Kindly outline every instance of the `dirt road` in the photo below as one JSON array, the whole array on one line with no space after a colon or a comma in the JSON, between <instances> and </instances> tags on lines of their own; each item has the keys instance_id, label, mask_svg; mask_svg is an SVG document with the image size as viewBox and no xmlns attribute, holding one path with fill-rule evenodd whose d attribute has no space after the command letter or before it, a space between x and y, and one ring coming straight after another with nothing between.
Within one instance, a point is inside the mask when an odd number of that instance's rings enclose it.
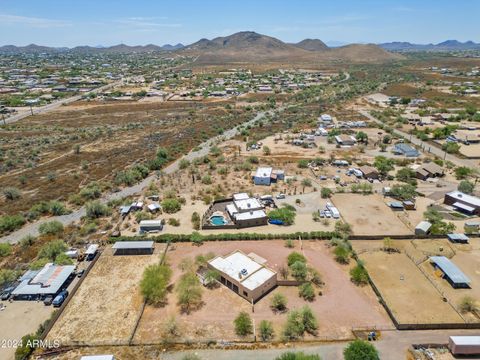
<instances>
[{"instance_id":1,"label":"dirt road","mask_svg":"<svg viewBox=\"0 0 480 360\"><path fill-rule=\"evenodd\" d=\"M281 354L286 351L302 351L308 354L319 354L323 360L334 360L343 359L343 350L347 344L342 342L308 346L305 345L284 349L250 350L199 350L187 352L178 352L165 354L162 359L169 360L179 360L187 354L196 353L204 360L242 360L246 359L265 360L272 360ZM411 344L434 343L448 343L448 336L453 335L478 335L478 330L455 330L447 331L443 330L427 331L401 331L392 330L383 333L383 339L374 343L380 353L381 360L404 360L407 349Z\"/></svg>"}]
</instances>

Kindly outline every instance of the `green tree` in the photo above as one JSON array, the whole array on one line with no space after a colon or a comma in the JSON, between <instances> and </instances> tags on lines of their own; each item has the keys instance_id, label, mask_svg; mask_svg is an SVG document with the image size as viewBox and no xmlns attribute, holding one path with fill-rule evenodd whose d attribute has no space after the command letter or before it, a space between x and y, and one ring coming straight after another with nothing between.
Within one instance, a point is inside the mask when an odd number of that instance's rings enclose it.
<instances>
[{"instance_id":1,"label":"green tree","mask_svg":"<svg viewBox=\"0 0 480 360\"><path fill-rule=\"evenodd\" d=\"M344 360L380 360L378 352L374 346L370 343L362 340L355 340L349 344L344 350Z\"/></svg>"},{"instance_id":2,"label":"green tree","mask_svg":"<svg viewBox=\"0 0 480 360\"><path fill-rule=\"evenodd\" d=\"M287 262L288 266L290 266L294 264L295 262L299 261L305 263L307 263L307 260L304 255L294 251L289 254L287 258Z\"/></svg>"},{"instance_id":3,"label":"green tree","mask_svg":"<svg viewBox=\"0 0 480 360\"><path fill-rule=\"evenodd\" d=\"M398 185L400 184L396 184L391 187L391 194L393 197L403 201L407 200L411 200L415 198L417 194L416 191L416 187L410 184L406 184Z\"/></svg>"},{"instance_id":4,"label":"green tree","mask_svg":"<svg viewBox=\"0 0 480 360\"><path fill-rule=\"evenodd\" d=\"M350 250L346 247L340 244L336 246L334 251L335 259L338 262L342 264L348 264L350 260Z\"/></svg>"},{"instance_id":5,"label":"green tree","mask_svg":"<svg viewBox=\"0 0 480 360\"><path fill-rule=\"evenodd\" d=\"M162 201L161 205L164 212L169 214L178 212L181 208L181 204L178 199L167 198Z\"/></svg>"},{"instance_id":6,"label":"green tree","mask_svg":"<svg viewBox=\"0 0 480 360\"><path fill-rule=\"evenodd\" d=\"M471 182L467 180L462 180L459 184L457 190L467 194L473 194L475 185Z\"/></svg>"},{"instance_id":7,"label":"green tree","mask_svg":"<svg viewBox=\"0 0 480 360\"><path fill-rule=\"evenodd\" d=\"M456 168L455 169L455 175L457 180L461 180L465 179L470 176L474 173L473 169L470 168L465 166L461 166Z\"/></svg>"},{"instance_id":8,"label":"green tree","mask_svg":"<svg viewBox=\"0 0 480 360\"><path fill-rule=\"evenodd\" d=\"M368 136L365 132L361 131L359 131L356 135L356 140L359 142L364 143L368 143Z\"/></svg>"},{"instance_id":9,"label":"green tree","mask_svg":"<svg viewBox=\"0 0 480 360\"><path fill-rule=\"evenodd\" d=\"M141 291L144 298L146 302L152 305L159 305L163 304L166 298L167 293L167 289L171 278L172 272L169 266L165 265L155 264L149 266L144 270L143 277L140 284Z\"/></svg>"},{"instance_id":10,"label":"green tree","mask_svg":"<svg viewBox=\"0 0 480 360\"><path fill-rule=\"evenodd\" d=\"M350 272L351 280L357 285L364 285L368 283L368 275L367 271L361 263L358 263L355 267L350 270Z\"/></svg>"},{"instance_id":11,"label":"green tree","mask_svg":"<svg viewBox=\"0 0 480 360\"><path fill-rule=\"evenodd\" d=\"M321 190L321 197L324 198L330 198L333 191L329 188L322 187Z\"/></svg>"},{"instance_id":12,"label":"green tree","mask_svg":"<svg viewBox=\"0 0 480 360\"><path fill-rule=\"evenodd\" d=\"M56 258L60 255L65 253L68 249L68 247L63 240L56 240L47 243L43 245L38 254L38 258L42 258L47 259L52 262L54 262Z\"/></svg>"},{"instance_id":13,"label":"green tree","mask_svg":"<svg viewBox=\"0 0 480 360\"><path fill-rule=\"evenodd\" d=\"M259 325L259 331L260 337L263 341L267 341L271 340L274 336L274 331L272 321L262 320Z\"/></svg>"},{"instance_id":14,"label":"green tree","mask_svg":"<svg viewBox=\"0 0 480 360\"><path fill-rule=\"evenodd\" d=\"M15 351L15 360L23 360L28 359L34 350L34 343L37 339L38 341L38 336L34 334L30 334L22 337L22 342L21 340L20 346L17 347Z\"/></svg>"},{"instance_id":15,"label":"green tree","mask_svg":"<svg viewBox=\"0 0 480 360\"><path fill-rule=\"evenodd\" d=\"M244 337L253 333L253 329L252 320L249 314L243 311L238 314L234 321L235 333L240 336Z\"/></svg>"},{"instance_id":16,"label":"green tree","mask_svg":"<svg viewBox=\"0 0 480 360\"><path fill-rule=\"evenodd\" d=\"M414 170L408 167L405 167L397 171L396 178L399 181L407 183L415 186L417 184L416 173Z\"/></svg>"},{"instance_id":17,"label":"green tree","mask_svg":"<svg viewBox=\"0 0 480 360\"><path fill-rule=\"evenodd\" d=\"M197 309L201 306L202 302L202 294L203 290L197 276L194 272L187 272L182 275L178 281L176 289L178 302L182 311L188 314L193 310Z\"/></svg>"},{"instance_id":18,"label":"green tree","mask_svg":"<svg viewBox=\"0 0 480 360\"><path fill-rule=\"evenodd\" d=\"M442 145L442 150L447 151L445 152L454 154L458 153L460 149L460 145L458 143L454 142L447 142Z\"/></svg>"},{"instance_id":19,"label":"green tree","mask_svg":"<svg viewBox=\"0 0 480 360\"><path fill-rule=\"evenodd\" d=\"M16 280L18 276L19 275L17 271L9 269L0 269L0 286L4 285L5 284L10 283Z\"/></svg>"},{"instance_id":20,"label":"green tree","mask_svg":"<svg viewBox=\"0 0 480 360\"><path fill-rule=\"evenodd\" d=\"M290 208L286 207L282 207L270 211L268 214L269 219L282 221L285 225L291 225L294 223L296 215L296 211L295 211Z\"/></svg>"},{"instance_id":21,"label":"green tree","mask_svg":"<svg viewBox=\"0 0 480 360\"><path fill-rule=\"evenodd\" d=\"M394 160L392 159L387 158L384 156L376 156L374 162L374 166L381 174L385 176L390 171L394 169Z\"/></svg>"}]
</instances>

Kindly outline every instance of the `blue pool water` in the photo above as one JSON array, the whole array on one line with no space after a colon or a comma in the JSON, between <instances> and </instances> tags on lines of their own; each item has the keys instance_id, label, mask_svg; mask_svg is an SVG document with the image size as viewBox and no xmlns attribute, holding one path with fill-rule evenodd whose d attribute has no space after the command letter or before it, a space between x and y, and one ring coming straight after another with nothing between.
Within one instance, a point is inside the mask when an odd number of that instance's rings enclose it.
<instances>
[{"instance_id":1,"label":"blue pool water","mask_svg":"<svg viewBox=\"0 0 480 360\"><path fill-rule=\"evenodd\" d=\"M221 226L219 225L224 225L228 222L226 220L223 216L217 215L210 217L210 221L212 225Z\"/></svg>"}]
</instances>

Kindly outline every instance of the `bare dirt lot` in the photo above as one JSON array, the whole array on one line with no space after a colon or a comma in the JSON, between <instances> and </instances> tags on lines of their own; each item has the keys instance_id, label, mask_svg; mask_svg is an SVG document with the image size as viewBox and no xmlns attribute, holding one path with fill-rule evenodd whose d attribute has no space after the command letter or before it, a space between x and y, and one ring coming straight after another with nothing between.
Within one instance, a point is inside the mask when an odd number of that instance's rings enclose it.
<instances>
[{"instance_id":1,"label":"bare dirt lot","mask_svg":"<svg viewBox=\"0 0 480 360\"><path fill-rule=\"evenodd\" d=\"M306 304L312 308L319 321L319 339L350 339L352 327L374 326L381 327L392 327L390 321L369 287L359 288L351 283L346 270L334 261L325 242L303 242L303 249L310 265L321 273L325 285L321 290L323 294L310 303L298 297L298 287L278 287L255 304L255 310L253 314L251 304L223 286L213 290L203 290L203 306L198 310L188 315L182 314L176 302L176 296L172 292L168 297L168 305L158 308L147 306L144 312L134 339L134 343L155 343L161 339L165 331L165 325L169 319L175 318L180 330L180 338L184 340L204 340L214 339L237 340L233 327L233 320L241 310L249 312L257 325L264 319L272 320L277 340L281 336L281 332L286 319L286 314L274 314L270 308L270 301L275 293L282 293L288 298L288 309L298 308ZM167 258L175 272L171 281L175 282L181 274L178 265L184 258L193 258L197 255L212 252L222 256L238 249L248 253L253 252L267 259L269 267L278 270L286 261L286 257L292 250L285 247L283 241L243 241L241 242L210 242L198 247L191 244L174 244L175 249L168 252ZM297 240L295 250L300 251L300 245Z\"/></svg>"},{"instance_id":2,"label":"bare dirt lot","mask_svg":"<svg viewBox=\"0 0 480 360\"><path fill-rule=\"evenodd\" d=\"M53 311L52 307L43 305L43 302L29 301L16 301L11 303L7 302L3 304L7 307L0 311L0 339L1 343L0 350L0 359L12 359L14 356L15 349L19 342L23 336L35 332L40 325L50 318Z\"/></svg>"},{"instance_id":3,"label":"bare dirt lot","mask_svg":"<svg viewBox=\"0 0 480 360\"><path fill-rule=\"evenodd\" d=\"M371 195L349 194L335 194L332 198L333 204L338 208L343 219L350 224L354 235L402 235L411 234L411 230L400 220L395 212L390 209L384 201L382 196L377 194Z\"/></svg>"},{"instance_id":4,"label":"bare dirt lot","mask_svg":"<svg viewBox=\"0 0 480 360\"><path fill-rule=\"evenodd\" d=\"M463 323L462 319L454 309L446 302L444 302L441 295L416 266L412 260L407 257L404 253L388 253L381 251L368 251L360 255L360 258L365 261L366 267L374 283L377 287L394 315L399 323L411 324L418 323Z\"/></svg>"},{"instance_id":5,"label":"bare dirt lot","mask_svg":"<svg viewBox=\"0 0 480 360\"><path fill-rule=\"evenodd\" d=\"M72 344L119 344L126 343L133 331L143 303L142 297L139 291L139 284L145 267L158 261L164 247L158 244L153 255L135 256L113 256L110 248L106 249L92 269L50 332L47 338L59 340L65 345Z\"/></svg>"},{"instance_id":6,"label":"bare dirt lot","mask_svg":"<svg viewBox=\"0 0 480 360\"><path fill-rule=\"evenodd\" d=\"M454 252L450 258L450 259L471 281L471 288L467 289L455 289L444 279L438 276L433 267L428 260L421 264L422 267L445 295L459 310L459 305L462 299L467 296L471 297L476 300L478 306L480 303L480 239L476 239L470 239L470 244L466 245L460 244L456 244L452 245ZM470 322L480 322L480 319L470 313L462 315Z\"/></svg>"}]
</instances>

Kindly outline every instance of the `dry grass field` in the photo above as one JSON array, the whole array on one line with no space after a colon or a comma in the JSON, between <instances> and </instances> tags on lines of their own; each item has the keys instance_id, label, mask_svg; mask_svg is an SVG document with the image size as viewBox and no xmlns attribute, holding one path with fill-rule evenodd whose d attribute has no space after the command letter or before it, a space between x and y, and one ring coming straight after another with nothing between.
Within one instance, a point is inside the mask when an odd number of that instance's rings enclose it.
<instances>
[{"instance_id":1,"label":"dry grass field","mask_svg":"<svg viewBox=\"0 0 480 360\"><path fill-rule=\"evenodd\" d=\"M446 302L444 302L440 294L411 260L403 253L394 253L390 254L382 251L368 251L359 256L365 263L370 276L382 295L388 306L399 323L411 324L420 323L463 323L462 319L454 309Z\"/></svg>"},{"instance_id":2,"label":"dry grass field","mask_svg":"<svg viewBox=\"0 0 480 360\"><path fill-rule=\"evenodd\" d=\"M110 248L106 249L97 262L52 329L48 336L49 339L59 339L64 345L75 344L123 344L127 342L134 329L135 324L142 306L143 300L138 287L145 267L158 261L164 247L163 245L157 245L154 255L134 256L113 256Z\"/></svg>"},{"instance_id":3,"label":"dry grass field","mask_svg":"<svg viewBox=\"0 0 480 360\"><path fill-rule=\"evenodd\" d=\"M332 202L339 210L343 219L350 224L354 235L402 235L411 234L411 230L400 220L395 212L390 209L384 201L382 196L377 194L372 195L350 194L336 194L331 198Z\"/></svg>"},{"instance_id":4,"label":"dry grass field","mask_svg":"<svg viewBox=\"0 0 480 360\"><path fill-rule=\"evenodd\" d=\"M70 194L78 192L81 187L92 181L106 180L111 181L117 172L134 163L139 163L153 158L158 147L166 147L174 157L184 153L220 131L233 127L251 116L251 112L241 109L226 109L227 104L233 105L233 101L197 102L164 102L152 103L126 102L95 102L74 103L49 113L32 116L0 129L0 141L6 157L0 168L0 181L4 187L17 187L22 193L22 197L14 202L0 198L0 212L11 213L27 210L34 204L43 201L56 199L67 200ZM74 151L75 146L79 146L79 154Z\"/></svg>"},{"instance_id":5,"label":"dry grass field","mask_svg":"<svg viewBox=\"0 0 480 360\"><path fill-rule=\"evenodd\" d=\"M196 341L213 339L238 340L233 328L233 320L241 310L249 312L257 325L264 319L272 320L277 340L279 339L286 319L286 314L274 314L270 308L270 302L275 293L282 293L288 298L288 309L298 308L307 304L312 308L319 321L319 339L350 339L352 327L374 326L381 327L388 327L392 326L386 314L369 287L359 288L352 284L345 268L335 262L325 242L303 241L303 251L310 265L319 271L325 284L321 290L323 296L317 296L313 302L307 302L299 297L297 287L278 287L255 304L255 310L253 314L251 304L223 286L212 290L204 289L203 294L203 307L187 315L181 313L176 301L175 292L168 295L168 304L164 307L146 307L133 342L143 344L156 343L165 336L166 325L170 319L175 319L180 331L180 339ZM283 241L241 241L236 242L208 242L199 247L189 244L175 244L166 256L174 271L172 282L176 282L181 273L177 266L184 258L193 258L197 255L211 252L224 255L238 249L248 253L253 252L267 259L269 267L277 270L286 263L286 258L292 250L300 251L300 245L297 241L294 250L286 248Z\"/></svg>"}]
</instances>

